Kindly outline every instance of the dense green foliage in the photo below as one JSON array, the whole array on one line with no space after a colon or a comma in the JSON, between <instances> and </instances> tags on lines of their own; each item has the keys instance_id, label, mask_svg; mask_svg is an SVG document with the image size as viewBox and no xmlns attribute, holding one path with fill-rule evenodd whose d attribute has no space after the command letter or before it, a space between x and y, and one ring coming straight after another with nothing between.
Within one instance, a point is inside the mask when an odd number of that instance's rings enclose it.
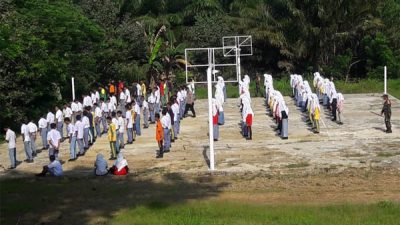
<instances>
[{"instance_id":1,"label":"dense green foliage","mask_svg":"<svg viewBox=\"0 0 400 225\"><path fill-rule=\"evenodd\" d=\"M318 70L342 80L357 80L361 78L376 78L381 76L384 64L388 66L390 79L400 78L400 0L351 0L347 1L327 0L308 1L290 0L98 0L0 0L0 87L2 91L0 98L0 126L8 125L12 122L35 118L51 106L70 100L71 92L69 83L72 76L76 78L78 96L93 87L99 82L104 83L112 78L128 81L157 78L163 73L177 75L177 80L182 81L182 55L185 47L221 46L221 37L227 35L248 34L253 36L254 56L242 60L243 72L251 74L269 72L279 78L290 73L308 73Z\"/></svg>"}]
</instances>

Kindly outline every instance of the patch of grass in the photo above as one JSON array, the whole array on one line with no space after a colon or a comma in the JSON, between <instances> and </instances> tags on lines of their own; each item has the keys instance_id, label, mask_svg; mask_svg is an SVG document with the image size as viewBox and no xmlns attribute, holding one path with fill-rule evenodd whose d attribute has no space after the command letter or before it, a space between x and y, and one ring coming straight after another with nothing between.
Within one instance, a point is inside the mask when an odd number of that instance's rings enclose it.
<instances>
[{"instance_id":1,"label":"patch of grass","mask_svg":"<svg viewBox=\"0 0 400 225\"><path fill-rule=\"evenodd\" d=\"M400 151L396 152L381 152L377 153L377 156L382 157L390 157L400 155Z\"/></svg>"},{"instance_id":2,"label":"patch of grass","mask_svg":"<svg viewBox=\"0 0 400 225\"><path fill-rule=\"evenodd\" d=\"M163 224L186 225L206 225L210 224L233 225L272 224L270 225L312 225L316 224L333 225L350 225L357 224L380 225L393 225L398 224L398 216L400 212L400 205L390 202L384 202L368 205L338 205L318 206L296 205L289 206L285 205L276 206L256 204L251 204L222 201L194 201L188 203L173 205L166 207L141 206L123 211L109 222L110 225L126 225L137 224L148 225Z\"/></svg>"},{"instance_id":3,"label":"patch of grass","mask_svg":"<svg viewBox=\"0 0 400 225\"><path fill-rule=\"evenodd\" d=\"M301 163L296 163L287 165L286 168L297 168L306 167L310 166L310 164L306 162L299 162Z\"/></svg>"},{"instance_id":4,"label":"patch of grass","mask_svg":"<svg viewBox=\"0 0 400 225\"><path fill-rule=\"evenodd\" d=\"M346 94L372 93L383 93L383 89L384 85L383 80L366 79L355 82L346 82L339 80L335 81L335 84L337 91ZM274 80L274 88L279 91L285 96L289 96L292 92L290 85L289 78L285 79ZM400 83L400 79L393 79L388 81L388 92L396 98L400 98ZM233 84L229 83L231 84L226 84L228 98L236 98L239 96L238 91L238 84ZM197 85L196 88L196 97L199 99L203 99L207 98L207 90L206 85ZM256 86L253 80L250 85L250 94L254 97L256 93ZM262 84L261 88L261 92L264 92L264 88ZM312 80L308 79L309 82L312 86Z\"/></svg>"}]
</instances>

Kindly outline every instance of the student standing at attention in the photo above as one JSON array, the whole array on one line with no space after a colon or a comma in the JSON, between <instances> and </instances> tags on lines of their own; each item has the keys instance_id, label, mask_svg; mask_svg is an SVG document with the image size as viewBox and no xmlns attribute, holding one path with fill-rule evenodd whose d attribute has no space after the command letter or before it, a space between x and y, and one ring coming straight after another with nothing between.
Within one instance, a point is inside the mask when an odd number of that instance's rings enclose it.
<instances>
[{"instance_id":1,"label":"student standing at attention","mask_svg":"<svg viewBox=\"0 0 400 225\"><path fill-rule=\"evenodd\" d=\"M156 140L158 144L159 149L156 153L156 158L163 158L163 145L164 133L162 125L160 119L160 114L158 113L155 114L156 126Z\"/></svg>"},{"instance_id":2,"label":"student standing at attention","mask_svg":"<svg viewBox=\"0 0 400 225\"><path fill-rule=\"evenodd\" d=\"M68 117L64 119L64 121L67 126L67 131L70 147L70 159L67 161L72 161L76 160L76 134L74 125L71 122L70 117L69 119Z\"/></svg>"},{"instance_id":3,"label":"student standing at attention","mask_svg":"<svg viewBox=\"0 0 400 225\"><path fill-rule=\"evenodd\" d=\"M16 136L15 132L10 129L9 127L5 127L6 134L6 138L5 139L8 143L9 156L10 160L10 168L8 169L12 169L16 168L17 163L16 154Z\"/></svg>"},{"instance_id":4,"label":"student standing at attention","mask_svg":"<svg viewBox=\"0 0 400 225\"><path fill-rule=\"evenodd\" d=\"M42 143L42 150L48 149L47 138L47 131L48 123L44 116L43 117L42 116L38 122L40 135L41 135Z\"/></svg>"},{"instance_id":5,"label":"student standing at attention","mask_svg":"<svg viewBox=\"0 0 400 225\"><path fill-rule=\"evenodd\" d=\"M25 124L24 123L21 127L21 133L22 139L24 143L24 147L27 159L26 158L25 162L32 163L33 162L32 149L31 151L30 138L29 129L27 125Z\"/></svg>"},{"instance_id":6,"label":"student standing at attention","mask_svg":"<svg viewBox=\"0 0 400 225\"><path fill-rule=\"evenodd\" d=\"M81 120L81 115L77 115L76 118L76 122L74 126L74 130L77 141L78 146L79 150L79 153L76 155L78 156L82 156L85 154L84 141L84 125L82 121Z\"/></svg>"},{"instance_id":7,"label":"student standing at attention","mask_svg":"<svg viewBox=\"0 0 400 225\"><path fill-rule=\"evenodd\" d=\"M32 153L32 156L36 157L35 156L37 155L36 146L36 141L38 128L34 122L32 121L30 121L27 126L28 126L29 130L30 137L31 141L30 141Z\"/></svg>"},{"instance_id":8,"label":"student standing at attention","mask_svg":"<svg viewBox=\"0 0 400 225\"><path fill-rule=\"evenodd\" d=\"M56 112L56 123L57 129L59 132L62 138L63 138L63 114L59 107L56 106L55 108Z\"/></svg>"},{"instance_id":9,"label":"student standing at attention","mask_svg":"<svg viewBox=\"0 0 400 225\"><path fill-rule=\"evenodd\" d=\"M60 144L62 138L60 132L56 129L56 125L57 124L53 123L49 126L51 126L51 131L48 133L47 138L49 145L49 157L54 156L55 156L56 159L58 159L58 156Z\"/></svg>"},{"instance_id":10,"label":"student standing at attention","mask_svg":"<svg viewBox=\"0 0 400 225\"><path fill-rule=\"evenodd\" d=\"M117 148L116 144L117 138L116 127L114 123L113 124L112 119L109 115L107 118L107 120L109 129L108 130L108 140L110 144L110 160L112 160L116 159L116 154Z\"/></svg>"},{"instance_id":11,"label":"student standing at attention","mask_svg":"<svg viewBox=\"0 0 400 225\"><path fill-rule=\"evenodd\" d=\"M141 99L143 111L143 113L144 127L142 128L147 129L149 126L149 121L148 123L149 117L149 105L144 96L142 96Z\"/></svg>"}]
</instances>

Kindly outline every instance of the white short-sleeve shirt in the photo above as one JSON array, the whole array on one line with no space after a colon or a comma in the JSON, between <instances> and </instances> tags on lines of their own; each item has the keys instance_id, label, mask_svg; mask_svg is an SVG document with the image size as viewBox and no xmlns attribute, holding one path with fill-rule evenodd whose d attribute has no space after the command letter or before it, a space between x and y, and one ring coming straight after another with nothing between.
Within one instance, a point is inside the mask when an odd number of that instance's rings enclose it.
<instances>
[{"instance_id":1,"label":"white short-sleeve shirt","mask_svg":"<svg viewBox=\"0 0 400 225\"><path fill-rule=\"evenodd\" d=\"M33 133L37 132L38 128L36 124L32 122L31 122L27 125L29 129L30 134L31 133Z\"/></svg>"},{"instance_id":2,"label":"white short-sleeve shirt","mask_svg":"<svg viewBox=\"0 0 400 225\"><path fill-rule=\"evenodd\" d=\"M61 136L59 131L55 129L52 129L47 135L47 140L52 142L54 147L57 148L59 147L59 145L58 141L61 140Z\"/></svg>"},{"instance_id":3,"label":"white short-sleeve shirt","mask_svg":"<svg viewBox=\"0 0 400 225\"><path fill-rule=\"evenodd\" d=\"M84 126L83 122L79 120L79 121L76 122L74 128L74 132L76 132L78 140L79 139L83 139L83 135L84 131L82 130L84 130Z\"/></svg>"},{"instance_id":4,"label":"white short-sleeve shirt","mask_svg":"<svg viewBox=\"0 0 400 225\"><path fill-rule=\"evenodd\" d=\"M46 119L42 118L38 121L39 128L47 128L48 123Z\"/></svg>"},{"instance_id":5,"label":"white short-sleeve shirt","mask_svg":"<svg viewBox=\"0 0 400 225\"><path fill-rule=\"evenodd\" d=\"M71 122L67 127L68 134L69 136L72 135L72 137L75 137L76 132L75 134L75 128L73 124Z\"/></svg>"},{"instance_id":6,"label":"white short-sleeve shirt","mask_svg":"<svg viewBox=\"0 0 400 225\"><path fill-rule=\"evenodd\" d=\"M53 113L52 112L48 112L47 116L46 120L47 119L48 124L54 123L54 119L55 117Z\"/></svg>"},{"instance_id":7,"label":"white short-sleeve shirt","mask_svg":"<svg viewBox=\"0 0 400 225\"><path fill-rule=\"evenodd\" d=\"M29 128L26 124L23 124L21 127L21 134L24 135L24 142L28 142L30 141Z\"/></svg>"},{"instance_id":8,"label":"white short-sleeve shirt","mask_svg":"<svg viewBox=\"0 0 400 225\"><path fill-rule=\"evenodd\" d=\"M90 127L90 122L88 117L87 116L83 116L82 120L83 126L85 129Z\"/></svg>"},{"instance_id":9,"label":"white short-sleeve shirt","mask_svg":"<svg viewBox=\"0 0 400 225\"><path fill-rule=\"evenodd\" d=\"M123 117L122 116L118 118L118 123L119 127L118 132L120 133L124 133L125 127L125 121Z\"/></svg>"},{"instance_id":10,"label":"white short-sleeve shirt","mask_svg":"<svg viewBox=\"0 0 400 225\"><path fill-rule=\"evenodd\" d=\"M6 133L6 140L8 143L8 148L11 149L15 148L16 146L16 136L15 132L10 129L8 129Z\"/></svg>"},{"instance_id":11,"label":"white short-sleeve shirt","mask_svg":"<svg viewBox=\"0 0 400 225\"><path fill-rule=\"evenodd\" d=\"M57 122L62 122L63 120L63 114L61 110L59 110L56 112L56 116Z\"/></svg>"},{"instance_id":12,"label":"white short-sleeve shirt","mask_svg":"<svg viewBox=\"0 0 400 225\"><path fill-rule=\"evenodd\" d=\"M126 118L127 128L133 128L132 115L131 111L129 110L126 111L126 116L125 116Z\"/></svg>"}]
</instances>

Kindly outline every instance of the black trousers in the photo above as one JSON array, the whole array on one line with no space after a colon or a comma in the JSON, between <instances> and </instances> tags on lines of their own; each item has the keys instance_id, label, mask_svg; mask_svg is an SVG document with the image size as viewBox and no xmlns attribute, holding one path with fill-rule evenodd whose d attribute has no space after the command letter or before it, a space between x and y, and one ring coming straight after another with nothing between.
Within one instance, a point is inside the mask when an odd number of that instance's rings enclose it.
<instances>
[{"instance_id":1,"label":"black trousers","mask_svg":"<svg viewBox=\"0 0 400 225\"><path fill-rule=\"evenodd\" d=\"M391 123L390 118L391 120L391 115L388 115L386 113L384 119L387 131L391 131Z\"/></svg>"},{"instance_id":2,"label":"black trousers","mask_svg":"<svg viewBox=\"0 0 400 225\"><path fill-rule=\"evenodd\" d=\"M196 115L194 108L194 103L190 104L186 104L185 111L184 110L184 115L186 115L187 114L190 109L191 111L193 115L193 116L197 116Z\"/></svg>"},{"instance_id":3,"label":"black trousers","mask_svg":"<svg viewBox=\"0 0 400 225\"><path fill-rule=\"evenodd\" d=\"M337 117L337 100L335 97L332 101L331 107L332 109L332 116L334 121L336 121Z\"/></svg>"}]
</instances>

